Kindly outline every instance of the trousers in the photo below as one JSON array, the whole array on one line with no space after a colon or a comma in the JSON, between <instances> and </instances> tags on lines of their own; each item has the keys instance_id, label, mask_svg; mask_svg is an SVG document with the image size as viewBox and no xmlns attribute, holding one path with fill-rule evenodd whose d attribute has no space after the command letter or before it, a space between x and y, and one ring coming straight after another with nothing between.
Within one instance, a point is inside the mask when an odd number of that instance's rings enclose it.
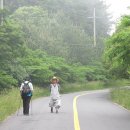
<instances>
[{"instance_id":1,"label":"trousers","mask_svg":"<svg viewBox=\"0 0 130 130\"><path fill-rule=\"evenodd\" d=\"M25 115L29 115L29 108L30 104L31 96L25 96L27 97L22 97L23 101L23 114Z\"/></svg>"}]
</instances>

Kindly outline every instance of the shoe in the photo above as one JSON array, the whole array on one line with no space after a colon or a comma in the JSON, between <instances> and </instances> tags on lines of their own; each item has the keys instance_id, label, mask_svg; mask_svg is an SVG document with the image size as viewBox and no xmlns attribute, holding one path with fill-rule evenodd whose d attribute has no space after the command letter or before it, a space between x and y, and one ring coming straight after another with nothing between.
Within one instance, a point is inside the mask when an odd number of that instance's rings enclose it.
<instances>
[{"instance_id":1,"label":"shoe","mask_svg":"<svg viewBox=\"0 0 130 130\"><path fill-rule=\"evenodd\" d=\"M53 113L53 107L51 107L51 113Z\"/></svg>"},{"instance_id":2,"label":"shoe","mask_svg":"<svg viewBox=\"0 0 130 130\"><path fill-rule=\"evenodd\" d=\"M24 114L25 116L29 116L29 114Z\"/></svg>"}]
</instances>

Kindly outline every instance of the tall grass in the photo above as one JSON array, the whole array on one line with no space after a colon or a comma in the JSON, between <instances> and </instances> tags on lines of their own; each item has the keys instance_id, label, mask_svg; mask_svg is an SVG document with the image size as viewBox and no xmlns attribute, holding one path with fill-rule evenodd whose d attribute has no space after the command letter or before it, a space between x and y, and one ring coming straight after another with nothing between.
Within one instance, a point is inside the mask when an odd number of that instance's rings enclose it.
<instances>
[{"instance_id":1,"label":"tall grass","mask_svg":"<svg viewBox=\"0 0 130 130\"><path fill-rule=\"evenodd\" d=\"M18 108L18 106L20 98L19 93L17 89L13 89L7 92L7 91L2 92L0 96L0 121L4 119L9 115L10 115L15 112Z\"/></svg>"},{"instance_id":2,"label":"tall grass","mask_svg":"<svg viewBox=\"0 0 130 130\"><path fill-rule=\"evenodd\" d=\"M124 107L125 107L125 108L130 110L130 89L122 86L130 86L130 80L122 79L124 80L118 80L114 81L114 80L107 84L110 88L111 85L111 87L115 86L114 87L111 92L111 97L112 101L117 103Z\"/></svg>"},{"instance_id":3,"label":"tall grass","mask_svg":"<svg viewBox=\"0 0 130 130\"><path fill-rule=\"evenodd\" d=\"M130 89L126 88L119 88L117 89L113 89L111 92L111 97L113 101L128 109L130 110Z\"/></svg>"},{"instance_id":4,"label":"tall grass","mask_svg":"<svg viewBox=\"0 0 130 130\"><path fill-rule=\"evenodd\" d=\"M116 81L115 81L111 83L112 85L115 84L115 86L112 90L111 93L111 97L112 101L117 103L126 108L130 110L130 91L129 87L127 88L122 86L130 86L130 80L118 80Z\"/></svg>"}]
</instances>

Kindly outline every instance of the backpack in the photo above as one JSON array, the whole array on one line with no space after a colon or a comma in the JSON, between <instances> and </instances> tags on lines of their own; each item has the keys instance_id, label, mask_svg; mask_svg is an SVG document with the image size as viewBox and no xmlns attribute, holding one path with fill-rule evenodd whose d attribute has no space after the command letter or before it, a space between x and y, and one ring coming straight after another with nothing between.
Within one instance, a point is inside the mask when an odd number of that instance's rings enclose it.
<instances>
[{"instance_id":1,"label":"backpack","mask_svg":"<svg viewBox=\"0 0 130 130\"><path fill-rule=\"evenodd\" d=\"M22 95L23 97L32 96L30 86L29 88L29 84L30 82L25 83L24 81L24 83L22 93Z\"/></svg>"}]
</instances>

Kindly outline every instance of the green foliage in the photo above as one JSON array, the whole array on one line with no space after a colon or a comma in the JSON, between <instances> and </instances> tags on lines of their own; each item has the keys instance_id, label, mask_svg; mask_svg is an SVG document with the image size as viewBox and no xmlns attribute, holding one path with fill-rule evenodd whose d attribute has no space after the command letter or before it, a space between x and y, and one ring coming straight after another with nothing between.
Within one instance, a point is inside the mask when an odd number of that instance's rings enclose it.
<instances>
[{"instance_id":1,"label":"green foliage","mask_svg":"<svg viewBox=\"0 0 130 130\"><path fill-rule=\"evenodd\" d=\"M104 80L106 79L105 75L106 75L105 71L101 65L89 66L83 66L76 64L68 64L65 59L58 57L50 56L40 50L37 50L33 51L29 49L26 50L26 55L22 58L21 63L22 66L24 66L28 74L31 78L34 84L40 85L44 86L50 82L49 79L54 75L59 77L62 84L63 83L68 82L72 83L78 81L84 82L87 80L89 81ZM90 78L91 75L91 80Z\"/></svg>"},{"instance_id":2,"label":"green foliage","mask_svg":"<svg viewBox=\"0 0 130 130\"><path fill-rule=\"evenodd\" d=\"M18 89L10 89L10 92L9 90L7 91L2 91L0 94L0 107L1 105L0 109L1 113L0 114L0 121L4 120L5 119L10 115L16 111L18 109L20 101L19 102L20 98L20 95Z\"/></svg>"},{"instance_id":3,"label":"green foliage","mask_svg":"<svg viewBox=\"0 0 130 130\"><path fill-rule=\"evenodd\" d=\"M104 83L105 82L99 81L95 81L91 82L87 82L81 83L82 82L78 83L68 84L63 85L63 87L61 87L61 93L70 93L83 91L94 90L104 89L105 88Z\"/></svg>"},{"instance_id":4,"label":"green foliage","mask_svg":"<svg viewBox=\"0 0 130 130\"><path fill-rule=\"evenodd\" d=\"M7 87L11 87L12 85L16 85L18 80L21 80L19 73L23 74L22 73L24 72L20 72L18 71L23 71L23 69L20 64L19 64L17 59L21 56L23 51L22 46L23 46L23 42L22 31L21 33L20 28L15 22L11 21L7 21L4 25L0 27L0 62L0 89L6 88Z\"/></svg>"},{"instance_id":5,"label":"green foliage","mask_svg":"<svg viewBox=\"0 0 130 130\"><path fill-rule=\"evenodd\" d=\"M24 7L18 8L12 16L12 18L16 20L23 28L23 30L26 34L26 43L29 48L36 49L41 49L47 53L47 54L55 56L61 56L63 57L67 60L72 63L79 62L85 65L92 64L96 59L96 61L100 61L101 60L101 56L103 52L104 44L103 46L104 38L107 37L107 34L110 22L108 19L109 19L109 15L107 13L105 9L107 8L104 4L104 3L97 0L96 1L98 4L95 5L95 1L90 2L86 2L77 0L76 2L73 0L72 1L66 0L56 0L52 1L48 0L43 1L45 2L40 1L35 4L40 6L30 6ZM97 16L103 17L102 21L99 19L97 23L98 24L97 29L97 47L93 49L93 23L86 17L92 16L93 13L93 9L92 11L93 6L97 6ZM28 5L26 1L21 2L24 3ZM34 2L32 1L30 4L30 5Z\"/></svg>"},{"instance_id":6,"label":"green foliage","mask_svg":"<svg viewBox=\"0 0 130 130\"><path fill-rule=\"evenodd\" d=\"M7 74L4 72L0 72L0 90L7 88L11 88L11 87L16 85L17 84L17 80L15 80L12 76Z\"/></svg>"},{"instance_id":7,"label":"green foliage","mask_svg":"<svg viewBox=\"0 0 130 130\"><path fill-rule=\"evenodd\" d=\"M39 0L35 1L25 0L20 1L16 0L6 0L5 3L6 7L11 15L5 19L4 25L0 27L0 79L1 89L9 86L16 85L22 81L25 77L30 76L33 83L37 85L44 86L50 82L50 78L55 75L60 78L61 83L67 83L65 82L73 83L78 81L83 82L89 81L104 80L106 79L106 72L101 64L93 64L96 62L101 61L101 57L103 50L103 42L105 37L107 37L107 33L109 26L108 14L106 12L106 7L103 2L98 0L86 2L77 0L76 2L73 0L56 0L52 1L48 0L43 1ZM93 12L93 7L97 6L97 16L105 17L105 19L100 20L96 23L102 26L97 26L97 31L99 32L97 38L97 47L93 48L93 23L86 17L92 16ZM0 13L3 15L3 12ZM95 5L95 1L97 2Z\"/></svg>"},{"instance_id":8,"label":"green foliage","mask_svg":"<svg viewBox=\"0 0 130 130\"><path fill-rule=\"evenodd\" d=\"M125 108L130 110L130 89L126 88L122 89L124 88L120 89L113 89L111 93L112 100L117 103L124 107L125 107Z\"/></svg>"},{"instance_id":9,"label":"green foliage","mask_svg":"<svg viewBox=\"0 0 130 130\"><path fill-rule=\"evenodd\" d=\"M130 80L126 79L120 79L116 80L110 79L111 80L107 80L105 83L106 88L109 88L107 87L112 88L118 88L124 86L129 86L130 84Z\"/></svg>"},{"instance_id":10,"label":"green foliage","mask_svg":"<svg viewBox=\"0 0 130 130\"><path fill-rule=\"evenodd\" d=\"M39 85L43 85L49 82L49 79L53 76L53 72L50 70L49 69L48 63L46 63L50 61L46 58L46 54L39 50L33 51L32 51L28 49L25 51L27 51L27 55L26 56L22 58L21 64L25 67L28 74L28 76L29 74L31 78L34 83Z\"/></svg>"},{"instance_id":11,"label":"green foliage","mask_svg":"<svg viewBox=\"0 0 130 130\"><path fill-rule=\"evenodd\" d=\"M1 79L1 89L17 84L17 82L21 82L26 76L30 76L34 84L42 86L44 86L49 83L50 78L54 75L58 76L60 79L61 83L69 82L72 83L77 81L81 81L83 82L87 80L91 80L91 81L96 80L103 80L102 76L106 76L102 73L102 69L104 69L99 65L96 69L96 66L91 67L89 66L83 66L80 64L71 64L67 63L65 59L60 57L54 56L50 56L41 50L36 49L34 50L27 48L27 46L22 43L24 39L24 34L19 31L19 27L15 25L15 27L10 23L12 25L8 25L8 23L2 27L1 30L1 40L4 40L3 41L0 47L1 51L0 55L1 63L1 71L4 72L0 74ZM8 38L6 37L4 36L8 36ZM91 79L90 78L91 75Z\"/></svg>"},{"instance_id":12,"label":"green foliage","mask_svg":"<svg viewBox=\"0 0 130 130\"><path fill-rule=\"evenodd\" d=\"M129 54L130 50L130 26L129 22L130 20L130 16L124 16L122 19L120 24L118 25L117 30L113 36L108 39L107 43L107 47L105 53L105 58L107 66L108 67L111 74L117 76L115 77L125 78L129 78L130 74L129 75L130 61L130 52Z\"/></svg>"}]
</instances>

